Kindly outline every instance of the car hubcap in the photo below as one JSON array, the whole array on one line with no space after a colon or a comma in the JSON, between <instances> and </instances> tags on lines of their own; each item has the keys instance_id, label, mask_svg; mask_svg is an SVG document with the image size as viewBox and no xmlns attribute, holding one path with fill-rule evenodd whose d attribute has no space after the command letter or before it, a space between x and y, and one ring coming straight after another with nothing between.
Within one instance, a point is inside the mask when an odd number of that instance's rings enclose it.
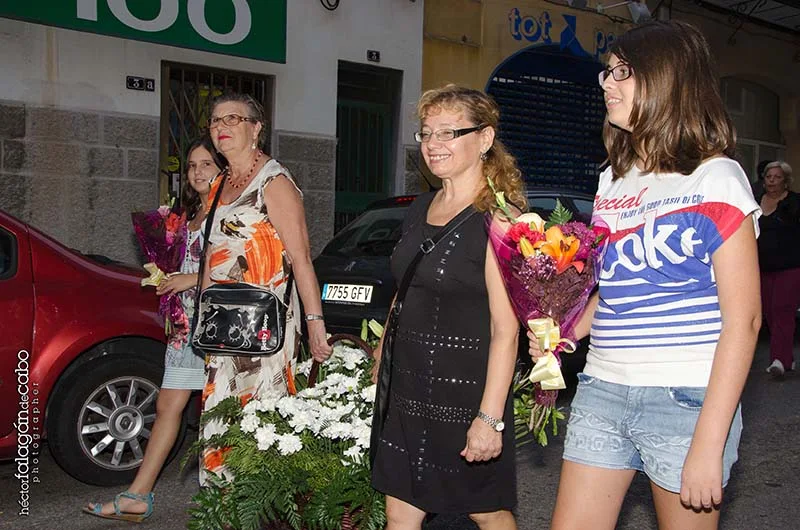
<instances>
[{"instance_id":1,"label":"car hubcap","mask_svg":"<svg viewBox=\"0 0 800 530\"><path fill-rule=\"evenodd\" d=\"M151 381L138 377L125 377L109 381L94 390L83 405L78 425L78 430L81 447L85 455L97 465L111 470L120 471L138 467L143 458L145 448L155 417L155 404L159 389Z\"/></svg>"}]
</instances>

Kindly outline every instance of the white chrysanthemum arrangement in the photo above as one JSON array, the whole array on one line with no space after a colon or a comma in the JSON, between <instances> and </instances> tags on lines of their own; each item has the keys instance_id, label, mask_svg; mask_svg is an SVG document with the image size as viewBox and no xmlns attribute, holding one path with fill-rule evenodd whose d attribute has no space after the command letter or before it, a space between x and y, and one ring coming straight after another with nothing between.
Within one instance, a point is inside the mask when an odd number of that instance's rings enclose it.
<instances>
[{"instance_id":1,"label":"white chrysanthemum arrangement","mask_svg":"<svg viewBox=\"0 0 800 530\"><path fill-rule=\"evenodd\" d=\"M373 361L360 349L337 342L330 358L320 366L315 387L307 386L313 362L309 360L297 365L295 380L297 392L293 395L266 394L255 397L243 404L238 398L228 398L203 415L203 421L219 421L226 427L224 432L197 446L199 450L212 449L224 454L224 465L234 478L228 481L216 478L194 498L198 506L190 510L192 517L188 527L207 530L215 528L249 529L270 528L340 528L344 516L351 518L359 529L383 528L385 521L383 497L371 488L368 456L376 386L370 378Z\"/></svg>"},{"instance_id":2,"label":"white chrysanthemum arrangement","mask_svg":"<svg viewBox=\"0 0 800 530\"><path fill-rule=\"evenodd\" d=\"M294 395L282 395L271 393L249 401L243 408L239 426L242 432L254 434L259 450L266 451L275 448L280 455L287 456L303 450L303 433L342 443L343 465L363 462L369 448L372 415L376 384L366 383L368 359L361 350L338 344L329 360L321 366L320 379L316 386L300 390ZM312 364L311 360L301 363L297 368L297 374L307 380Z\"/></svg>"}]
</instances>

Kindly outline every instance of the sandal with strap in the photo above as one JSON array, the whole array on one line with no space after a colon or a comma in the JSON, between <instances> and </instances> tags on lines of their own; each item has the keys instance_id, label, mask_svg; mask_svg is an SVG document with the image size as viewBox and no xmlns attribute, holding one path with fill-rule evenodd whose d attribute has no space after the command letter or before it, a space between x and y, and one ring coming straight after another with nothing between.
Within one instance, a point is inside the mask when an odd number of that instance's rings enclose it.
<instances>
[{"instance_id":1,"label":"sandal with strap","mask_svg":"<svg viewBox=\"0 0 800 530\"><path fill-rule=\"evenodd\" d=\"M116 495L113 501L114 509L114 513L110 514L102 514L102 503L94 503L93 508L83 507L84 512L101 518L140 523L152 515L153 509L154 494L152 492L142 495L130 492L129 490ZM125 498L146 503L148 509L143 513L132 513L121 511L119 507L119 502L120 498Z\"/></svg>"}]
</instances>

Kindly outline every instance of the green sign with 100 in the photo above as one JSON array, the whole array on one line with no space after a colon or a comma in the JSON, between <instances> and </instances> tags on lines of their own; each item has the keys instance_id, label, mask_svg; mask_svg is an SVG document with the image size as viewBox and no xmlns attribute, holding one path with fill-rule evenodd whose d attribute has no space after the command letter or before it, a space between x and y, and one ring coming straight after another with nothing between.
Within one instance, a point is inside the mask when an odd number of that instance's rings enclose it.
<instances>
[{"instance_id":1,"label":"green sign with 100","mask_svg":"<svg viewBox=\"0 0 800 530\"><path fill-rule=\"evenodd\" d=\"M286 24L287 0L0 0L0 16L77 30L249 58L284 63L286 55Z\"/></svg>"}]
</instances>

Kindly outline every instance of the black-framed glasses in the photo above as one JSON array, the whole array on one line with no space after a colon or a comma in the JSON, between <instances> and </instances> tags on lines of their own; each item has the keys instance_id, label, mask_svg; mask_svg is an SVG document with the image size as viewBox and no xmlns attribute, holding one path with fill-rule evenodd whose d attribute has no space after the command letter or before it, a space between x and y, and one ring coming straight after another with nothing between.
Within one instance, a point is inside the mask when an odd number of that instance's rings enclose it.
<instances>
[{"instance_id":1,"label":"black-framed glasses","mask_svg":"<svg viewBox=\"0 0 800 530\"><path fill-rule=\"evenodd\" d=\"M414 134L415 140L419 143L428 143L433 136L437 140L443 142L449 141L459 137L485 128L489 124L482 124L473 127L458 129L442 129L430 132L425 132L421 131Z\"/></svg>"},{"instance_id":2,"label":"black-framed glasses","mask_svg":"<svg viewBox=\"0 0 800 530\"><path fill-rule=\"evenodd\" d=\"M622 81L630 78L633 74L633 69L628 63L620 63L612 68L606 68L599 72L599 82L602 87L609 76L612 76L615 81Z\"/></svg>"},{"instance_id":3,"label":"black-framed glasses","mask_svg":"<svg viewBox=\"0 0 800 530\"><path fill-rule=\"evenodd\" d=\"M251 122L256 123L258 120L254 118L242 116L237 114L229 114L222 116L212 117L208 119L208 128L218 126L220 122L227 126L235 126L242 122Z\"/></svg>"}]
</instances>

